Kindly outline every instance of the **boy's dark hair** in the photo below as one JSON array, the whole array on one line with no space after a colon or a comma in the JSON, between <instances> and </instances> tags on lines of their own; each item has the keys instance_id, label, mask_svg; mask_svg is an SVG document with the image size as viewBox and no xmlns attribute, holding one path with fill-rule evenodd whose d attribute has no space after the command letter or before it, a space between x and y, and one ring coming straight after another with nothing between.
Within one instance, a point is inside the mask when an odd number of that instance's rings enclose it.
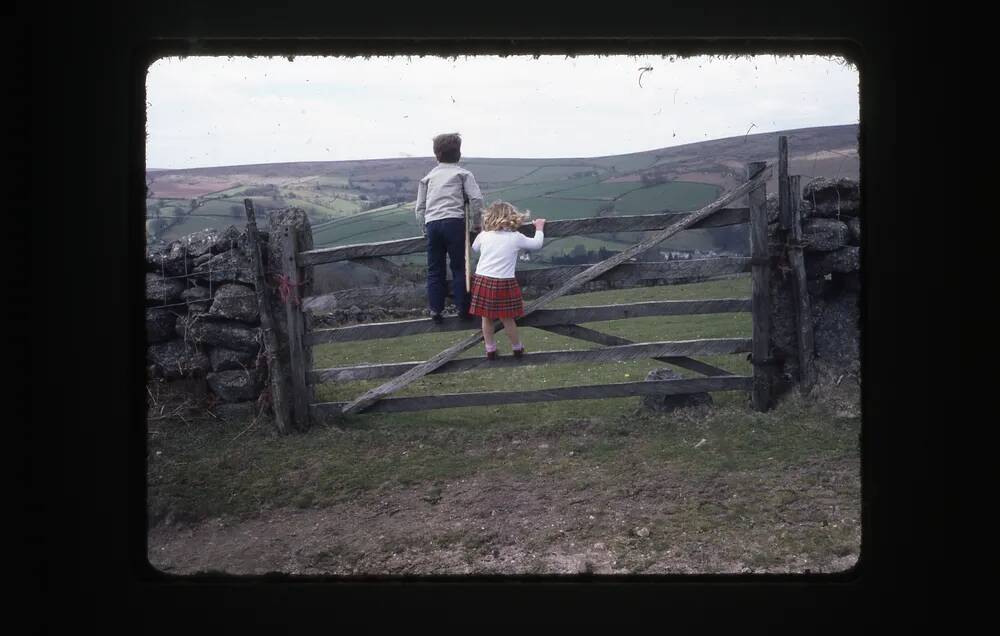
<instances>
[{"instance_id":1,"label":"boy's dark hair","mask_svg":"<svg viewBox=\"0 0 1000 636\"><path fill-rule=\"evenodd\" d=\"M436 158L439 162L450 163L454 163L458 162L461 156L461 138L458 133L440 134L433 138L433 150Z\"/></svg>"}]
</instances>

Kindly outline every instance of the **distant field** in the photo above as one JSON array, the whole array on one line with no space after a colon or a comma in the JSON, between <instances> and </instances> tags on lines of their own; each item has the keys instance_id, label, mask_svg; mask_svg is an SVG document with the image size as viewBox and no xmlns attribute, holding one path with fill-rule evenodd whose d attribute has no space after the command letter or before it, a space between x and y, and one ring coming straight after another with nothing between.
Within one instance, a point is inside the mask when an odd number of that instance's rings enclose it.
<instances>
[{"instance_id":1,"label":"distant field","mask_svg":"<svg viewBox=\"0 0 1000 636\"><path fill-rule=\"evenodd\" d=\"M632 191L644 187L640 181L634 181L632 182L605 182L590 184L564 191L559 193L560 196L569 197L588 197L611 198L618 197Z\"/></svg>"},{"instance_id":2,"label":"distant field","mask_svg":"<svg viewBox=\"0 0 1000 636\"><path fill-rule=\"evenodd\" d=\"M248 190L259 187L256 185L239 185L228 189L212 193L202 198L228 198L237 196Z\"/></svg>"},{"instance_id":3,"label":"distant field","mask_svg":"<svg viewBox=\"0 0 1000 636\"><path fill-rule=\"evenodd\" d=\"M681 211L693 210L710 203L717 198L721 190L718 186L688 182L669 182L662 184L637 190L625 195L616 201L615 209L617 214L637 214L666 209Z\"/></svg>"},{"instance_id":4,"label":"distant field","mask_svg":"<svg viewBox=\"0 0 1000 636\"><path fill-rule=\"evenodd\" d=\"M584 218L596 216L599 210L612 206L612 202L596 200L574 200L549 197L535 197L524 199L520 199L513 202L519 210L530 210L533 218L545 218L551 220L578 218Z\"/></svg>"},{"instance_id":5,"label":"distant field","mask_svg":"<svg viewBox=\"0 0 1000 636\"><path fill-rule=\"evenodd\" d=\"M653 150L642 153L632 154L601 158L597 158L587 159L588 163L596 164L602 166L613 169L616 173L625 173L646 168L654 164L657 160L656 154L659 150Z\"/></svg>"},{"instance_id":6,"label":"distant field","mask_svg":"<svg viewBox=\"0 0 1000 636\"><path fill-rule=\"evenodd\" d=\"M597 167L586 165L553 165L539 168L518 180L519 184L528 184L539 183L549 181L570 179L574 174L591 172L595 171L604 172Z\"/></svg>"},{"instance_id":7,"label":"distant field","mask_svg":"<svg viewBox=\"0 0 1000 636\"><path fill-rule=\"evenodd\" d=\"M314 231L314 243L318 246L328 246L385 241L418 236L420 232L415 217L412 212L404 208L396 208L379 213L359 215L322 226Z\"/></svg>"},{"instance_id":8,"label":"distant field","mask_svg":"<svg viewBox=\"0 0 1000 636\"><path fill-rule=\"evenodd\" d=\"M302 183L310 185L317 185L322 187L347 188L349 180L346 176L334 175L320 175Z\"/></svg>"},{"instance_id":9,"label":"distant field","mask_svg":"<svg viewBox=\"0 0 1000 636\"><path fill-rule=\"evenodd\" d=\"M327 220L342 217L344 213L336 209L331 208L318 202L285 196L283 199L288 206L297 207L305 211L309 217L311 223L321 222Z\"/></svg>"},{"instance_id":10,"label":"distant field","mask_svg":"<svg viewBox=\"0 0 1000 636\"><path fill-rule=\"evenodd\" d=\"M286 200L290 198L311 203L312 205L319 206L327 210L326 214L334 216L346 216L354 214L361 210L361 202L357 200L351 200L337 196L330 190L317 190L313 187L301 186L295 187L284 187L280 190L282 195Z\"/></svg>"},{"instance_id":11,"label":"distant field","mask_svg":"<svg viewBox=\"0 0 1000 636\"><path fill-rule=\"evenodd\" d=\"M215 217L191 216L183 216L180 221L161 234L160 238L165 241L173 241L192 233L202 231L211 228L221 229L233 224L240 223L235 219L231 222L227 222L223 219ZM242 223L245 224L245 218Z\"/></svg>"},{"instance_id":12,"label":"distant field","mask_svg":"<svg viewBox=\"0 0 1000 636\"><path fill-rule=\"evenodd\" d=\"M622 155L591 158L465 158L459 163L476 174L488 201L505 200L530 209L535 215L555 219L595 215L603 202L585 199L616 198L613 214L639 214L666 209L681 211L700 208L740 181L747 162L776 157L778 135L789 136L790 173L802 175L804 183L817 176L859 178L858 125L844 125L744 135ZM242 205L243 192L266 185L277 185L282 199L256 198L258 207L292 205L305 209L314 225L316 246L387 240L415 235L419 232L409 204L368 216L359 197L363 194L381 196L392 193L416 198L417 180L436 164L431 156L358 161L278 163L179 170L148 170L147 177L154 201L172 199L160 212L160 218L189 211L191 198L204 202L198 213L220 215L220 224L229 221L231 205ZM648 188L641 182L643 171L656 164L677 180ZM596 171L595 176L570 178L573 174ZM359 215L358 223L342 225L336 216L346 222ZM397 188L388 180L407 179ZM775 175L766 187L774 193ZM691 235L691 244L707 242ZM155 214L147 201L146 216ZM213 223L209 216L199 223Z\"/></svg>"},{"instance_id":13,"label":"distant field","mask_svg":"<svg viewBox=\"0 0 1000 636\"><path fill-rule=\"evenodd\" d=\"M543 182L526 185L514 186L486 193L487 203L497 200L515 202L519 200L551 193L556 193L598 182L600 177L594 176Z\"/></svg>"},{"instance_id":14,"label":"distant field","mask_svg":"<svg viewBox=\"0 0 1000 636\"><path fill-rule=\"evenodd\" d=\"M150 186L151 193L158 198L194 198L229 189L235 187L238 182L229 177L216 177L177 175L161 175L153 173L155 175Z\"/></svg>"},{"instance_id":15,"label":"distant field","mask_svg":"<svg viewBox=\"0 0 1000 636\"><path fill-rule=\"evenodd\" d=\"M491 183L501 184L510 182L520 178L531 172L534 168L530 166L523 166L474 162L461 162L462 165L472 172L480 184Z\"/></svg>"}]
</instances>

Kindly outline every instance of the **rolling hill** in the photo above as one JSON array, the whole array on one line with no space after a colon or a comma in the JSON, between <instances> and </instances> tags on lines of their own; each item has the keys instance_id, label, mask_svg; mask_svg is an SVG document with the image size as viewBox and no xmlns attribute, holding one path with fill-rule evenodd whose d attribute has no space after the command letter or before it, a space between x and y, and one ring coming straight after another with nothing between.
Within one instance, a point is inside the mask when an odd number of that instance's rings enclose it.
<instances>
[{"instance_id":1,"label":"rolling hill","mask_svg":"<svg viewBox=\"0 0 1000 636\"><path fill-rule=\"evenodd\" d=\"M858 126L853 124L748 135L621 155L586 158L523 159L467 157L460 163L474 173L488 201L503 199L531 212L533 217L558 219L698 209L741 182L747 161L775 161L779 135L788 135L790 173L803 175L803 183L814 177L859 176ZM303 208L311 218L317 247L398 239L420 234L412 209L418 180L437 163L432 157L352 161L264 164L173 170L148 168L146 210L148 239L168 241L197 230L243 223L243 198L252 197L259 210L290 206ZM663 248L742 251L747 238L740 228L688 231L664 243ZM636 235L561 238L548 243L537 260L557 258L601 247L618 251L636 240ZM421 254L399 259L400 263L421 261ZM775 192L776 170L767 191Z\"/></svg>"}]
</instances>

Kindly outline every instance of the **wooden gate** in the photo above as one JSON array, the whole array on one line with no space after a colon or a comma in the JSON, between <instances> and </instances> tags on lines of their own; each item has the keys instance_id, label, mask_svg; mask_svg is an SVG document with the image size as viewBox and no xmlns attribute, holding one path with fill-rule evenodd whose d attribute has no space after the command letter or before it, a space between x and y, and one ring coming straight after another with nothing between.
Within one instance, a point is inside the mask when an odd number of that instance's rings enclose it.
<instances>
[{"instance_id":1,"label":"wooden gate","mask_svg":"<svg viewBox=\"0 0 1000 636\"><path fill-rule=\"evenodd\" d=\"M597 264L517 271L520 285L550 290L526 305L520 324L601 345L584 351L543 351L527 353L520 359L457 359L458 355L483 339L477 324L450 317L438 325L428 318L308 330L301 302L285 303L288 325L287 370L292 396L275 395L274 405L297 430L307 428L311 421L360 412L391 412L532 402L744 390L751 392L754 409L770 408L773 364L770 354L770 277L765 183L773 166L758 162L747 164L747 181L699 211L559 220L546 223L546 238L612 232L651 232L643 241ZM516 391L494 391L408 397L387 396L428 373L448 373L509 366L633 360L645 358L655 359L700 373L703 377L668 380L586 385ZM579 292L588 281L607 281L617 288L642 285L653 279L669 284L691 283L751 272L751 298L641 302L559 309L544 309L549 302L568 293ZM588 322L648 316L669 316L750 311L753 325L752 338L728 338L681 341L635 342L581 326ZM319 369L306 369L306 348L322 344L454 331L465 334L457 343L427 361L356 365ZM281 268L294 291L306 267L346 260L389 271L399 271L399 267L384 257L426 251L424 237L299 251L295 230L286 226L277 233L286 258ZM636 261L636 257L672 235L685 230L748 224L752 256L649 262ZM385 383L348 402L315 402L312 389L320 383L386 379ZM798 177L787 177L787 143L782 137L779 150L779 190L782 227L798 227L791 198L798 193ZM751 353L752 376L738 375L696 359L700 356ZM746 195L749 207L726 207ZM519 231L531 237L534 227L526 223ZM248 202L248 216L252 222L252 207Z\"/></svg>"}]
</instances>

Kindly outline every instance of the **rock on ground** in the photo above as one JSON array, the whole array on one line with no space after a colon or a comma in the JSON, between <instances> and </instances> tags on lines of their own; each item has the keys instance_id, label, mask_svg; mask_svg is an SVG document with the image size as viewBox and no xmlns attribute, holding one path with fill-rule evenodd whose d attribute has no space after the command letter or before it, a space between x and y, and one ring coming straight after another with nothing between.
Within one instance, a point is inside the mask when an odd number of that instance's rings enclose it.
<instances>
[{"instance_id":1,"label":"rock on ground","mask_svg":"<svg viewBox=\"0 0 1000 636\"><path fill-rule=\"evenodd\" d=\"M210 370L210 362L208 356L196 347L179 339L160 344L156 344L147 348L147 359L157 366L160 375L166 379L177 379L194 375L202 375Z\"/></svg>"},{"instance_id":2,"label":"rock on ground","mask_svg":"<svg viewBox=\"0 0 1000 636\"><path fill-rule=\"evenodd\" d=\"M212 371L241 370L255 366L257 354L250 352L224 348L225 347L213 347L209 353Z\"/></svg>"},{"instance_id":3,"label":"rock on ground","mask_svg":"<svg viewBox=\"0 0 1000 636\"><path fill-rule=\"evenodd\" d=\"M669 412L675 409L712 403L712 397L706 392L699 393L676 395L648 395L642 397L642 408L657 412ZM646 381L668 380L683 379L678 373L669 368L661 368L650 371L645 378Z\"/></svg>"},{"instance_id":4,"label":"rock on ground","mask_svg":"<svg viewBox=\"0 0 1000 636\"><path fill-rule=\"evenodd\" d=\"M188 317L182 317L177 320L176 332L183 337L198 343L242 351L256 354L260 346L259 335L260 329L236 322L195 319Z\"/></svg>"},{"instance_id":5,"label":"rock on ground","mask_svg":"<svg viewBox=\"0 0 1000 636\"><path fill-rule=\"evenodd\" d=\"M146 309L145 313L146 331L147 342L151 344L157 344L169 341L175 337L175 325L178 317L176 313L169 308L163 309L153 307Z\"/></svg>"},{"instance_id":6,"label":"rock on ground","mask_svg":"<svg viewBox=\"0 0 1000 636\"><path fill-rule=\"evenodd\" d=\"M255 400L261 391L263 382L261 376L255 369L245 371L224 371L207 374L207 379L210 389L223 400L227 402L241 402Z\"/></svg>"},{"instance_id":7,"label":"rock on ground","mask_svg":"<svg viewBox=\"0 0 1000 636\"><path fill-rule=\"evenodd\" d=\"M181 294L185 291L186 285L183 280L174 278L166 278L154 273L146 273L145 295L145 299L147 303L155 305L161 304L163 305L175 303L181 299Z\"/></svg>"}]
</instances>

